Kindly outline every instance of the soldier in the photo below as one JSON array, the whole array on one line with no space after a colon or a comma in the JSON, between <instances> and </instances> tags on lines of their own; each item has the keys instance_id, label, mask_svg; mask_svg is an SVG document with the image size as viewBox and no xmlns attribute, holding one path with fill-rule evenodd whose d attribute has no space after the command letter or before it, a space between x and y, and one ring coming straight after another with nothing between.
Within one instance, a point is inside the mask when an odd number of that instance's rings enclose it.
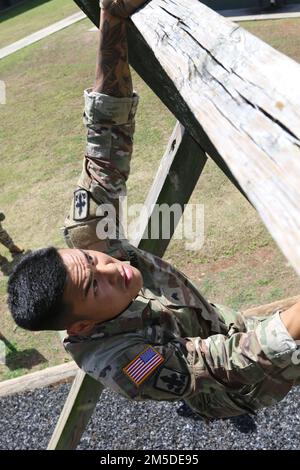
<instances>
[{"instance_id":1,"label":"soldier","mask_svg":"<svg viewBox=\"0 0 300 470\"><path fill-rule=\"evenodd\" d=\"M300 370L296 360L299 350L296 341L300 339L300 303L283 312L278 311L268 318L244 318L241 314L223 306L210 304L186 276L162 259L133 247L125 240L108 238L98 239L97 226L102 219L96 211L105 202L115 207L119 221L118 200L125 192L131 156L135 114L139 98L133 91L127 56L126 21L118 16L127 16L144 1L103 1L100 19L100 38L94 87L84 91L85 103L84 122L87 128L87 145L81 174L64 231L68 249L43 248L32 253L22 260L11 275L8 287L8 304L17 325L30 330L68 330L64 345L82 369L103 384L130 399L139 400L183 400L201 416L206 418L227 417L248 413L281 400L299 380Z\"/></svg>"},{"instance_id":2,"label":"soldier","mask_svg":"<svg viewBox=\"0 0 300 470\"><path fill-rule=\"evenodd\" d=\"M0 211L0 243L4 245L10 252L10 253L14 256L18 254L23 253L24 250L15 245L13 241L7 232L2 226L1 221L2 223L5 219L5 215L4 213Z\"/></svg>"}]
</instances>

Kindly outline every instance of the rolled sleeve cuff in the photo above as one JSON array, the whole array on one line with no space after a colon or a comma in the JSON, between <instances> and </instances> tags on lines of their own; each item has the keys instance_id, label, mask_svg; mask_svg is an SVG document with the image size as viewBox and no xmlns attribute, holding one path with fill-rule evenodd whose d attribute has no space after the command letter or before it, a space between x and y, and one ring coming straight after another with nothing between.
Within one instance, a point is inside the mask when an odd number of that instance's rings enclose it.
<instances>
[{"instance_id":1,"label":"rolled sleeve cuff","mask_svg":"<svg viewBox=\"0 0 300 470\"><path fill-rule=\"evenodd\" d=\"M109 123L117 125L121 125L132 121L135 115L139 99L138 95L134 92L132 97L119 98L96 92L91 89L85 89L84 94L85 107L84 114L84 124L89 127L95 125Z\"/></svg>"},{"instance_id":2,"label":"rolled sleeve cuff","mask_svg":"<svg viewBox=\"0 0 300 470\"><path fill-rule=\"evenodd\" d=\"M261 345L263 351L269 360L276 366L283 368L290 365L292 362L292 357L294 353L298 348L297 344L291 336L282 321L280 316L280 312L278 311L271 316L260 323L256 329L256 332L258 340Z\"/></svg>"}]
</instances>

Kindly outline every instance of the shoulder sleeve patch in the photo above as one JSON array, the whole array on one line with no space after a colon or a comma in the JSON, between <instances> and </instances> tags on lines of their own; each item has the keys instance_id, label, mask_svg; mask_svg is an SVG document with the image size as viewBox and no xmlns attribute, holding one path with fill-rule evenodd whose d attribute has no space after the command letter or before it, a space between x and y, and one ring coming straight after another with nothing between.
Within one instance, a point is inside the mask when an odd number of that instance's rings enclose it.
<instances>
[{"instance_id":1,"label":"shoulder sleeve patch","mask_svg":"<svg viewBox=\"0 0 300 470\"><path fill-rule=\"evenodd\" d=\"M183 396L189 383L189 379L188 375L182 373L170 368L163 367L157 376L156 381L154 387L159 390L173 394L177 396Z\"/></svg>"},{"instance_id":2,"label":"shoulder sleeve patch","mask_svg":"<svg viewBox=\"0 0 300 470\"><path fill-rule=\"evenodd\" d=\"M142 384L165 360L152 346L148 346L145 350L133 359L127 366L122 369L123 371L129 378L132 381L138 386Z\"/></svg>"},{"instance_id":3,"label":"shoulder sleeve patch","mask_svg":"<svg viewBox=\"0 0 300 470\"><path fill-rule=\"evenodd\" d=\"M74 209L73 218L75 221L79 221L84 220L88 217L89 213L89 192L84 189L77 189L74 193Z\"/></svg>"}]
</instances>

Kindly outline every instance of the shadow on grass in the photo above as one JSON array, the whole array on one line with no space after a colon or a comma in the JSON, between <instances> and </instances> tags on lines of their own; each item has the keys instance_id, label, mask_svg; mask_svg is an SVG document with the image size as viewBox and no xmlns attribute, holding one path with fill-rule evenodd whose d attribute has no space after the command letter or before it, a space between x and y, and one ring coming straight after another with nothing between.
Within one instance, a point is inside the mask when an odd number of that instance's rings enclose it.
<instances>
[{"instance_id":1,"label":"shadow on grass","mask_svg":"<svg viewBox=\"0 0 300 470\"><path fill-rule=\"evenodd\" d=\"M47 360L40 352L33 348L25 349L20 351L9 341L0 333L0 340L4 343L6 347L9 351L5 356L5 366L9 368L12 371L14 371L21 368L30 369L39 364L47 362Z\"/></svg>"},{"instance_id":2,"label":"shadow on grass","mask_svg":"<svg viewBox=\"0 0 300 470\"><path fill-rule=\"evenodd\" d=\"M20 4L14 5L6 9L2 12L0 12L0 17L1 21L4 21L12 18L29 10L41 5L51 0L32 0L30 1L24 1Z\"/></svg>"}]
</instances>

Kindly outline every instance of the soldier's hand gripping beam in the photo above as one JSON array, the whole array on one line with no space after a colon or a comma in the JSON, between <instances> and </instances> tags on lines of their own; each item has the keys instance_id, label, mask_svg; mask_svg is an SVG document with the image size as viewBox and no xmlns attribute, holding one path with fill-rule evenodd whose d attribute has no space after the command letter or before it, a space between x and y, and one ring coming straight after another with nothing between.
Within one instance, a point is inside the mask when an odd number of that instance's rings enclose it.
<instances>
[{"instance_id":1,"label":"soldier's hand gripping beam","mask_svg":"<svg viewBox=\"0 0 300 470\"><path fill-rule=\"evenodd\" d=\"M99 4L102 9L109 11L112 15L123 18L127 18L129 16L141 6L149 0L99 0Z\"/></svg>"}]
</instances>

